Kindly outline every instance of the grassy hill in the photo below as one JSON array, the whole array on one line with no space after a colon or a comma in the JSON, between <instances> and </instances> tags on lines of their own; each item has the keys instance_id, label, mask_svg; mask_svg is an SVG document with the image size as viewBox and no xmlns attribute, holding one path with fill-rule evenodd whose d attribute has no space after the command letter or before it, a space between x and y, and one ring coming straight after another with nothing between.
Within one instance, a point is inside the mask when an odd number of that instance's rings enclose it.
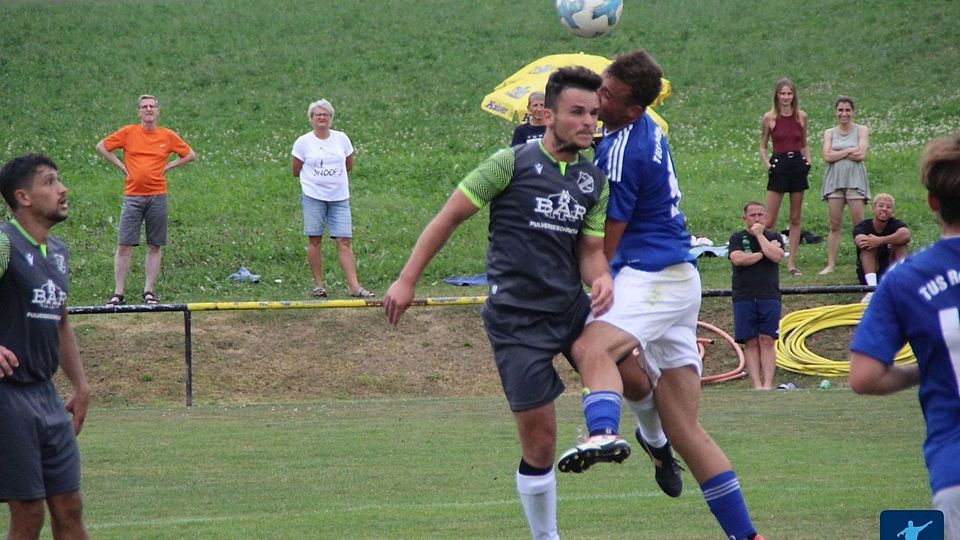
<instances>
[{"instance_id":1,"label":"grassy hill","mask_svg":"<svg viewBox=\"0 0 960 540\"><path fill-rule=\"evenodd\" d=\"M857 98L857 119L873 130L868 166L873 192L888 191L898 196L898 214L914 227L917 246L932 240L937 233L916 180L916 161L925 140L956 130L960 99L954 71L960 57L956 41L947 37L960 18L951 0L852 3L826 0L762 3L737 0L627 2L621 25L609 37L585 41L565 32L554 17L552 2L470 2L455 0L332 2L254 1L13 1L0 5L5 28L0 37L0 158L41 150L58 161L71 192L72 218L56 231L73 246L72 305L102 303L112 289L112 256L123 178L94 151L95 142L123 124L136 122L134 100L139 93L155 93L163 105L161 124L175 129L197 150L198 162L170 173L171 239L157 292L167 301L305 298L311 286L304 258L297 180L289 173L289 150L295 137L309 130L305 106L322 96L338 108L334 127L348 132L358 150L351 182L359 272L365 284L381 293L399 270L419 232L466 171L507 141L512 126L481 111L478 103L499 81L533 59L547 54L578 51L609 56L638 47L647 48L663 66L675 92L659 110L668 121L684 198L682 206L695 233L722 242L738 226L741 203L764 195L765 179L757 154L760 115L770 106L775 79L789 75L797 84L802 107L811 115L811 152L818 157L822 130L832 126L832 102L841 92ZM486 224L481 216L462 229L428 270L425 285L448 275L482 272ZM800 250L803 284L852 282L852 247L848 241L841 253L841 271L827 279L812 276L826 258L823 244ZM817 193L824 166L816 162L805 204L804 228L825 235L827 213ZM729 262L710 259L702 265L705 287L728 286ZM260 285L234 285L224 279L242 263L265 278ZM134 295L142 283L142 249L137 251L128 291ZM328 264L328 285L344 289L338 267Z\"/></svg>"}]
</instances>

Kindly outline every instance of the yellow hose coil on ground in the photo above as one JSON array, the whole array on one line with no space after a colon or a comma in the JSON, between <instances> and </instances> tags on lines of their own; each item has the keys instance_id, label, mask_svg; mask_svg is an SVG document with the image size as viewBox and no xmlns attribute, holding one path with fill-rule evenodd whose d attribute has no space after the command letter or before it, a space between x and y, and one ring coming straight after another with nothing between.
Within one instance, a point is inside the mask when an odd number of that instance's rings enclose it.
<instances>
[{"instance_id":1,"label":"yellow hose coil on ground","mask_svg":"<svg viewBox=\"0 0 960 540\"><path fill-rule=\"evenodd\" d=\"M807 348L805 342L808 337L823 330L843 326L857 326L867 305L864 302L846 305L834 305L795 311L788 314L781 319L779 327L780 337L776 342L776 359L778 367L800 374L827 377L849 376L849 359L833 360L820 356ZM917 361L908 343L895 357L895 362L899 364L912 364Z\"/></svg>"}]
</instances>

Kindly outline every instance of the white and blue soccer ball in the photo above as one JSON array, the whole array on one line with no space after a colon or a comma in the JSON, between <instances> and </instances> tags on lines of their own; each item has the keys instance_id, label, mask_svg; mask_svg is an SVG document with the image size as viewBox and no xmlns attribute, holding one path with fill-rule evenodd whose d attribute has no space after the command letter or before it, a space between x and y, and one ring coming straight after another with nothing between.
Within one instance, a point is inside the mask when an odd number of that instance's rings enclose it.
<instances>
[{"instance_id":1,"label":"white and blue soccer ball","mask_svg":"<svg viewBox=\"0 0 960 540\"><path fill-rule=\"evenodd\" d=\"M578 36L588 38L592 38L604 35L611 31L620 20L623 8L623 0L556 0L556 10L561 22L566 28Z\"/></svg>"}]
</instances>

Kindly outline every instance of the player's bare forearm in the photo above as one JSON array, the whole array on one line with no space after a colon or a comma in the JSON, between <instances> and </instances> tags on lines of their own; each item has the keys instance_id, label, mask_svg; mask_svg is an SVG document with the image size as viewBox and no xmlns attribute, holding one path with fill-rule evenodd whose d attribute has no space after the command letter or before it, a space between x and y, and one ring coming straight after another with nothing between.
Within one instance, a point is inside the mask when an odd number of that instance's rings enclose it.
<instances>
[{"instance_id":1,"label":"player's bare forearm","mask_svg":"<svg viewBox=\"0 0 960 540\"><path fill-rule=\"evenodd\" d=\"M916 364L910 365L887 365L865 354L853 352L850 359L850 371L849 382L852 389L859 394L887 395L919 384L919 368Z\"/></svg>"},{"instance_id":2,"label":"player's bare forearm","mask_svg":"<svg viewBox=\"0 0 960 540\"><path fill-rule=\"evenodd\" d=\"M608 219L605 224L604 251L605 256L608 261L613 259L621 239L627 226L627 222L621 221L617 221Z\"/></svg>"},{"instance_id":3,"label":"player's bare forearm","mask_svg":"<svg viewBox=\"0 0 960 540\"><path fill-rule=\"evenodd\" d=\"M603 238L585 235L581 234L578 244L578 262L582 280L591 288L591 310L595 316L606 312L613 303L613 281L609 271L609 265L605 253Z\"/></svg>"},{"instance_id":4,"label":"player's bare forearm","mask_svg":"<svg viewBox=\"0 0 960 540\"><path fill-rule=\"evenodd\" d=\"M64 310L59 326L60 348L59 364L64 374L70 382L74 391L72 398L67 402L66 407L73 417L73 425L75 433L79 435L86 417L91 393L91 389L88 382L82 365L76 336Z\"/></svg>"}]
</instances>

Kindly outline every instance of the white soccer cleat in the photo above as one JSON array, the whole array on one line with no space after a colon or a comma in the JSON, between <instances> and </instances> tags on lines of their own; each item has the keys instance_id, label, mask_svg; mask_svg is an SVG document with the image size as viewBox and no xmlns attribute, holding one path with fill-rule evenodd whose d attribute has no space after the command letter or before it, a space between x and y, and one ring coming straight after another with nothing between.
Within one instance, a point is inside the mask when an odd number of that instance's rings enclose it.
<instances>
[{"instance_id":1,"label":"white soccer cleat","mask_svg":"<svg viewBox=\"0 0 960 540\"><path fill-rule=\"evenodd\" d=\"M558 469L562 472L581 473L596 463L605 462L621 463L629 457L631 450L629 443L617 435L595 435L562 454L558 462Z\"/></svg>"}]
</instances>

